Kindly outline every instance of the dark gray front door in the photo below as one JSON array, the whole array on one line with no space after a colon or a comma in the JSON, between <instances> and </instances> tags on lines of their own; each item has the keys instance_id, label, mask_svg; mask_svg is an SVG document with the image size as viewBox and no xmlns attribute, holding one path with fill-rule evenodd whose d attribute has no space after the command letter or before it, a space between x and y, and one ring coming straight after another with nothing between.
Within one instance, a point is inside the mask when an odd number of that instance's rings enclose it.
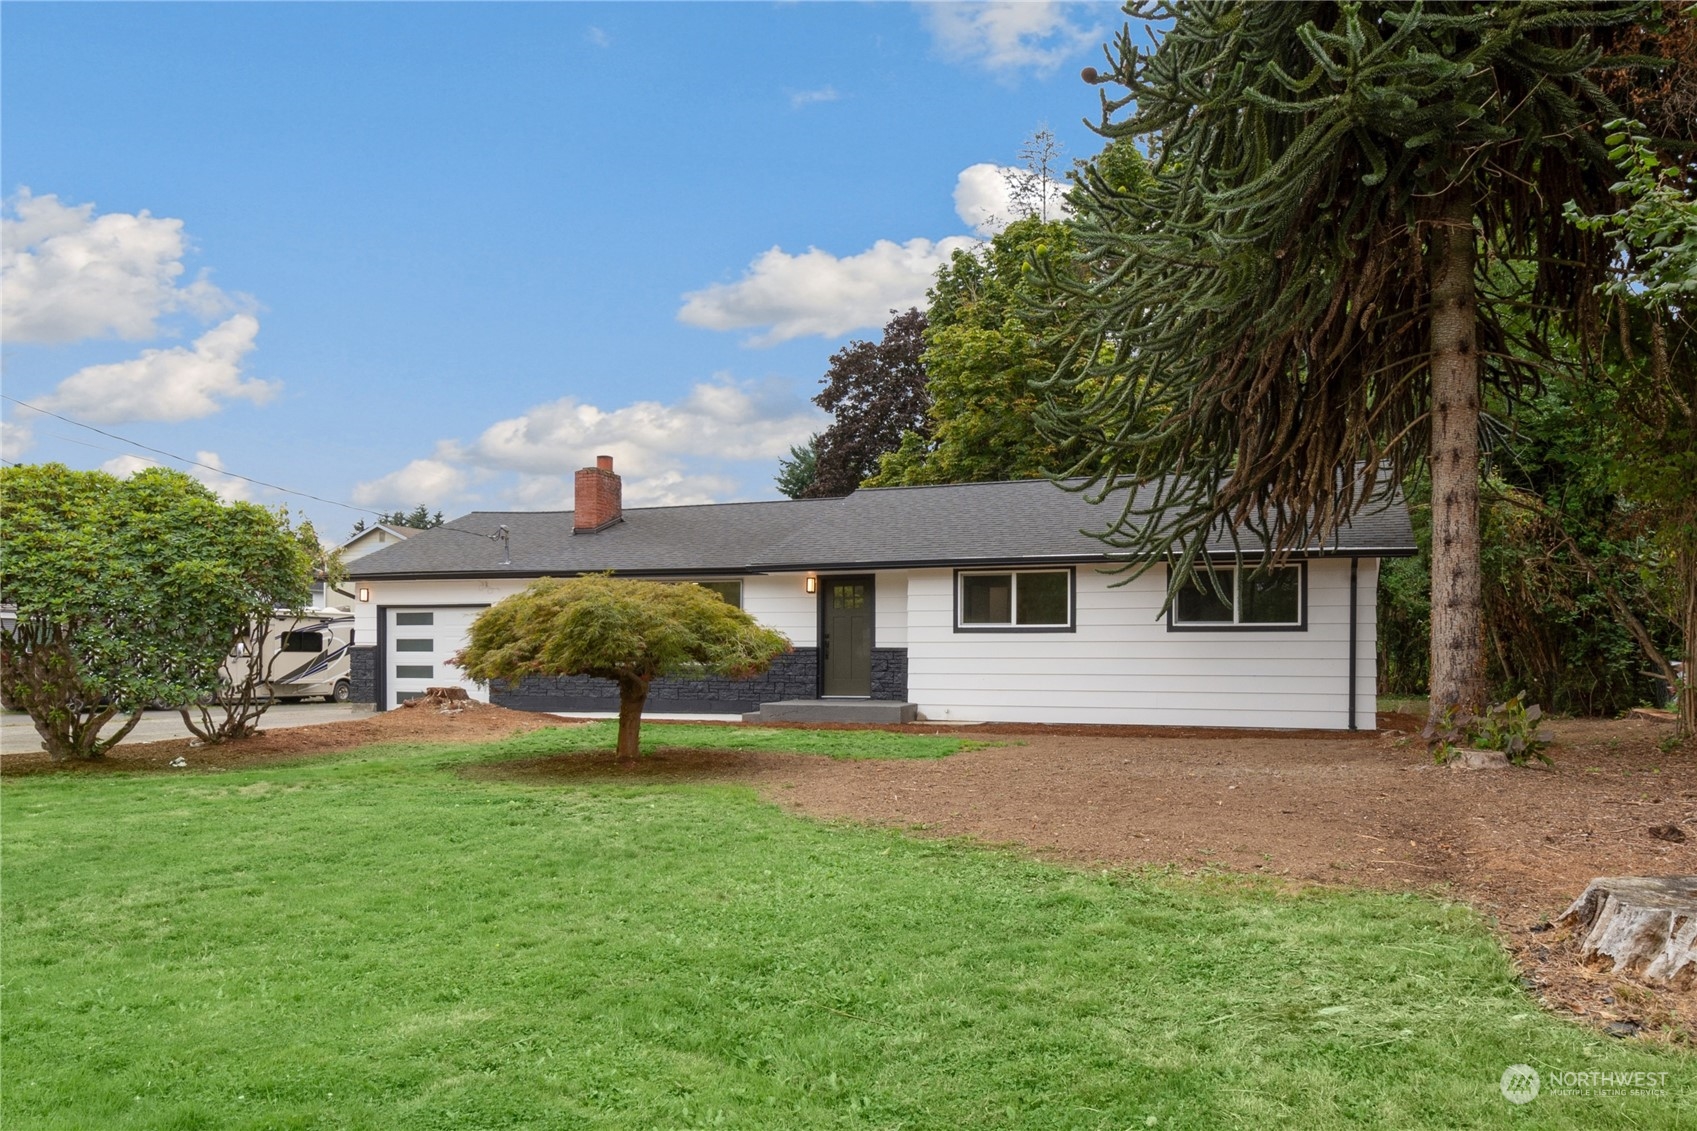
<instances>
[{"instance_id":1,"label":"dark gray front door","mask_svg":"<svg viewBox=\"0 0 1697 1131\"><path fill-rule=\"evenodd\" d=\"M821 586L821 618L823 661L822 693L826 696L871 696L871 657L874 623L874 578L869 576L823 578Z\"/></svg>"}]
</instances>

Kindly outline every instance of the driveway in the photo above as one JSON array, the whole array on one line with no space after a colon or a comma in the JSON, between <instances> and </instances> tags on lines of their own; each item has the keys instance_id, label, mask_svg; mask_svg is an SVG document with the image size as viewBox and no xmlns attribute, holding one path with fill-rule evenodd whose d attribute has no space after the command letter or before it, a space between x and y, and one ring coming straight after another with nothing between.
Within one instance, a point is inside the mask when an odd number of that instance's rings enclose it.
<instances>
[{"instance_id":1,"label":"driveway","mask_svg":"<svg viewBox=\"0 0 1697 1131\"><path fill-rule=\"evenodd\" d=\"M324 703L280 704L271 708L263 717L262 726L266 728L306 726L363 719L374 713L371 705ZM149 710L125 739L123 745L189 737L189 733L177 711ZM9 753L41 750L42 745L32 723L26 713L6 710L0 725L0 752Z\"/></svg>"}]
</instances>

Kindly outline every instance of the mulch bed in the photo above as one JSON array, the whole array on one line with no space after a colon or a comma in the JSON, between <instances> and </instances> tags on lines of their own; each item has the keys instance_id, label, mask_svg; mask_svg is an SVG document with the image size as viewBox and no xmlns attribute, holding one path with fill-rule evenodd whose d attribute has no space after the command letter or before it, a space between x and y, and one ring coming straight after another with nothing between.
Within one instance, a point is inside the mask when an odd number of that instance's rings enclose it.
<instances>
[{"instance_id":1,"label":"mulch bed","mask_svg":"<svg viewBox=\"0 0 1697 1131\"><path fill-rule=\"evenodd\" d=\"M595 780L746 783L784 807L803 814L898 826L925 835L1016 845L1053 860L1100 866L1174 865L1277 877L1277 882L1410 890L1463 900L1491 917L1528 983L1550 1005L1598 1024L1629 1019L1672 1039L1697 1040L1697 992L1652 991L1579 964L1570 941L1546 926L1595 876L1697 873L1697 749L1665 753L1657 746L1673 729L1659 719L1556 720L1552 766L1469 772L1434 766L1416 734L1420 719L1381 715L1379 732L1260 732L1170 728L911 725L892 729L1006 743L941 760L847 761L796 755L666 749L632 764L607 757L564 756L467 770L539 782ZM246 767L382 741L471 741L563 723L555 717L481 706L450 715L427 709L389 711L366 720L270 731L228 747L190 747L186 740L119 747L104 761L71 772L163 770L180 755L195 769ZM0 763L5 775L55 770L44 755L8 754ZM1667 825L1688 837L1669 841Z\"/></svg>"}]
</instances>

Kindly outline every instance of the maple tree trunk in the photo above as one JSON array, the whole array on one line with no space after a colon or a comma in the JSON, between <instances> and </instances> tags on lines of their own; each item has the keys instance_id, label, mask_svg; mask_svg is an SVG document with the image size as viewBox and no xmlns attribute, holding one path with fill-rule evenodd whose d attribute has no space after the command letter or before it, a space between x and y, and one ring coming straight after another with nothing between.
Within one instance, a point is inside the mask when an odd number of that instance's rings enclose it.
<instances>
[{"instance_id":1,"label":"maple tree trunk","mask_svg":"<svg viewBox=\"0 0 1697 1131\"><path fill-rule=\"evenodd\" d=\"M1479 507L1480 484L1479 429L1481 403L1477 339L1475 267L1476 255L1471 196L1461 187L1450 189L1439 208L1427 250L1430 292L1432 543L1430 625L1430 704L1434 720L1451 706L1460 712L1479 713L1484 701L1484 659Z\"/></svg>"},{"instance_id":2,"label":"maple tree trunk","mask_svg":"<svg viewBox=\"0 0 1697 1131\"><path fill-rule=\"evenodd\" d=\"M639 745L641 717L649 688L649 680L626 676L619 679L620 698L619 719L616 754L622 760L638 758L640 752Z\"/></svg>"}]
</instances>

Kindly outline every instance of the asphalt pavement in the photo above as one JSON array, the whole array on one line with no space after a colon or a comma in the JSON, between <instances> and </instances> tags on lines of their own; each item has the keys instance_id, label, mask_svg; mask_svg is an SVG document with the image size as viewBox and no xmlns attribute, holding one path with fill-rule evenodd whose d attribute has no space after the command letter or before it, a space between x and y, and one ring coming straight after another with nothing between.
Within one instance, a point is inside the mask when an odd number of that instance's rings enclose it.
<instances>
[{"instance_id":1,"label":"asphalt pavement","mask_svg":"<svg viewBox=\"0 0 1697 1131\"><path fill-rule=\"evenodd\" d=\"M366 718L375 712L370 705L327 703L303 703L299 704L279 704L266 711L261 724L264 729L310 725ZM149 710L120 745L188 737L189 733L177 711ZM41 743L29 716L23 712L6 710L0 723L0 752L9 753L41 750Z\"/></svg>"}]
</instances>

